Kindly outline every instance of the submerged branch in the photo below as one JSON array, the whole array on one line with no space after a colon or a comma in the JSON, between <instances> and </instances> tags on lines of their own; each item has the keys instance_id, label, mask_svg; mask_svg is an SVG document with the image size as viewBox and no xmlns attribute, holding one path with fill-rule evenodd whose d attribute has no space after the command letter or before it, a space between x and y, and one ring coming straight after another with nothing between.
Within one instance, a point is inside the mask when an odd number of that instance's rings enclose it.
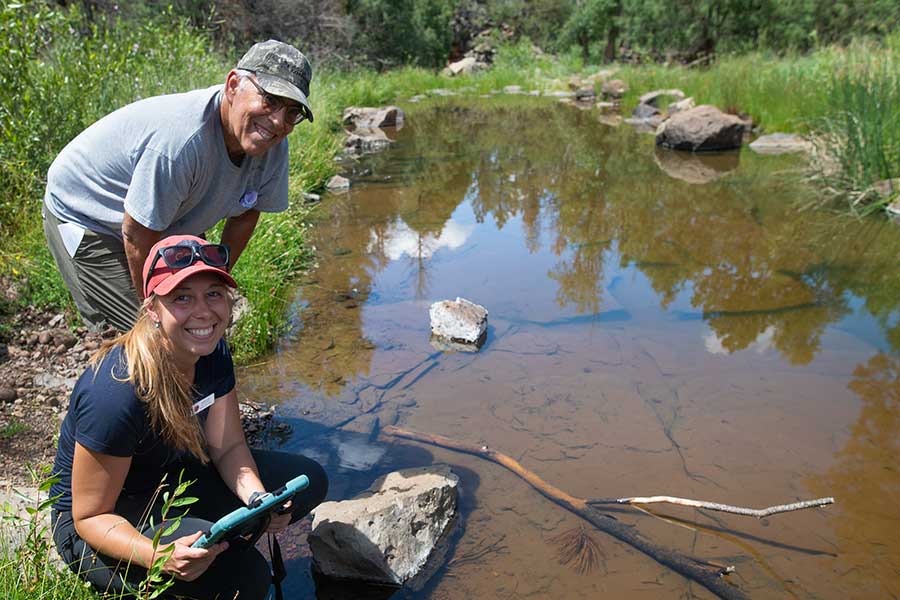
<instances>
[{"instance_id":1,"label":"submerged branch","mask_svg":"<svg viewBox=\"0 0 900 600\"><path fill-rule=\"evenodd\" d=\"M722 576L733 571L732 567L721 568L661 546L644 537L633 528L606 515L589 505L585 499L577 498L550 484L509 456L483 445L477 445L459 441L439 435L414 432L394 426L387 426L380 432L384 435L412 440L474 455L498 464L513 472L545 497L583 519L598 529L635 548L662 565L703 586L719 598L736 600L748 598L741 590L725 580Z\"/></svg>"}]
</instances>

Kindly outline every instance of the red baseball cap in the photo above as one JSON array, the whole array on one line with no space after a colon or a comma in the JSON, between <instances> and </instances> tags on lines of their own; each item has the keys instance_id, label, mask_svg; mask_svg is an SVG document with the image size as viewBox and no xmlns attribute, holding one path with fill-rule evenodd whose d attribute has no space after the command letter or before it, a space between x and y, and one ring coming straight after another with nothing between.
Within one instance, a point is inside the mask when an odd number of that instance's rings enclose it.
<instances>
[{"instance_id":1,"label":"red baseball cap","mask_svg":"<svg viewBox=\"0 0 900 600\"><path fill-rule=\"evenodd\" d=\"M178 286L184 280L198 273L209 272L219 275L227 285L233 288L237 288L237 284L227 270L227 266L215 266L207 263L197 254L197 250L204 246L216 245L196 236L188 235L173 235L162 239L153 245L143 265L143 282L145 297L149 297L153 293L160 295L166 295ZM160 253L160 249L179 246L193 248L194 252L190 264L182 268L173 268L168 266Z\"/></svg>"}]
</instances>

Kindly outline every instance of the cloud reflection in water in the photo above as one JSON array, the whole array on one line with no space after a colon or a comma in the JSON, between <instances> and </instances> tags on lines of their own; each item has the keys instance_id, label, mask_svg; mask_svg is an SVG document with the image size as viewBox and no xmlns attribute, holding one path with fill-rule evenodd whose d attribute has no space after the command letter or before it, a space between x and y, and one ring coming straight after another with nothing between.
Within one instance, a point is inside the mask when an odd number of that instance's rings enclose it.
<instances>
[{"instance_id":1,"label":"cloud reflection in water","mask_svg":"<svg viewBox=\"0 0 900 600\"><path fill-rule=\"evenodd\" d=\"M375 231L370 232L370 239L367 249L368 253L372 252L379 247L390 261L400 260L404 255L415 258L428 258L441 248L456 249L464 245L474 229L474 225L465 225L449 220L445 223L438 238L431 234L422 235L410 228L402 219L398 218L381 234Z\"/></svg>"}]
</instances>

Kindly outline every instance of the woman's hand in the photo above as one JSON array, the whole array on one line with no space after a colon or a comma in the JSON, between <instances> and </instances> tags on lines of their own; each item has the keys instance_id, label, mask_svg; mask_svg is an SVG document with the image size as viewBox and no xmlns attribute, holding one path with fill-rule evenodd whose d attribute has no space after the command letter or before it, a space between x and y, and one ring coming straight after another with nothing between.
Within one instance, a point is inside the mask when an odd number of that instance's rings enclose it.
<instances>
[{"instance_id":1,"label":"woman's hand","mask_svg":"<svg viewBox=\"0 0 900 600\"><path fill-rule=\"evenodd\" d=\"M290 523L293 508L292 501L289 500L283 505L281 510L285 513L281 514L277 511L272 512L269 525L266 530L267 533L277 533L285 529Z\"/></svg>"},{"instance_id":2,"label":"woman's hand","mask_svg":"<svg viewBox=\"0 0 900 600\"><path fill-rule=\"evenodd\" d=\"M176 539L173 543L174 549L164 567L165 571L173 575L178 579L186 581L193 581L202 575L221 552L228 548L228 542L216 544L205 549L199 548L194 548L190 546L201 537L203 532L199 531L194 534Z\"/></svg>"}]
</instances>

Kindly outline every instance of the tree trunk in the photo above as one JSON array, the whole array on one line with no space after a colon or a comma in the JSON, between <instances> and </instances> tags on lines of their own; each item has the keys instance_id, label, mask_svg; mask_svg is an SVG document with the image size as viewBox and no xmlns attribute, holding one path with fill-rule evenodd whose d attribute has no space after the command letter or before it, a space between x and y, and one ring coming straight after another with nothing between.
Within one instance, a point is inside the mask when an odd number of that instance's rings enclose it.
<instances>
[{"instance_id":1,"label":"tree trunk","mask_svg":"<svg viewBox=\"0 0 900 600\"><path fill-rule=\"evenodd\" d=\"M607 41L604 53L604 63L612 63L616 57L616 52L618 37L620 33L619 20L622 10L622 0L617 0L614 8L610 15L610 19L607 34Z\"/></svg>"}]
</instances>

